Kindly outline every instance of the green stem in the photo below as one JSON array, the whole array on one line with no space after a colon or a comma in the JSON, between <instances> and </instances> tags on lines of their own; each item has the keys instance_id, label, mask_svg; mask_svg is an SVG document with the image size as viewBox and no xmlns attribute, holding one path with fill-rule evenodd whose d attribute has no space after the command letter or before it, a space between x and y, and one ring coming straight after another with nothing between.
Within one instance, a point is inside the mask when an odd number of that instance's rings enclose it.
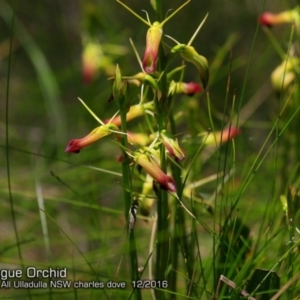
<instances>
[{"instance_id":1,"label":"green stem","mask_svg":"<svg viewBox=\"0 0 300 300\"><path fill-rule=\"evenodd\" d=\"M158 217L157 222L157 248L155 278L157 280L165 280L167 275L166 273L168 265L169 255L169 243L168 238L169 234L168 229L169 224L168 219L169 212L168 205L168 192L160 188L159 188L157 195L158 199L157 204L157 213ZM156 113L159 133L166 128L166 116L168 113L168 101L167 96L168 90L167 79L164 73L159 83L161 94L160 100L157 94L155 98ZM166 63L166 59L162 45L160 45L159 52L159 70L162 74ZM161 169L166 173L167 165L164 145L161 145L160 150L160 157ZM160 22L162 18L162 0L156 0L156 10L157 18ZM155 292L157 300L165 299L165 292L157 290Z\"/></svg>"},{"instance_id":2,"label":"green stem","mask_svg":"<svg viewBox=\"0 0 300 300\"><path fill-rule=\"evenodd\" d=\"M160 0L155 0L156 7L156 11L157 19L160 23L162 19L162 1Z\"/></svg>"},{"instance_id":3,"label":"green stem","mask_svg":"<svg viewBox=\"0 0 300 300\"><path fill-rule=\"evenodd\" d=\"M131 189L132 191L131 182L131 176L129 164L129 159L128 155L125 150L128 145L127 136L123 134L121 140L123 151L122 169L123 181L123 189L125 205L125 212L126 224L128 224L128 220L129 212L131 205L132 201L131 200ZM129 251L131 270L131 277L132 281L136 281L139 279L138 266L136 246L133 229L129 234ZM122 132L127 133L126 114L126 110L120 106L121 126ZM142 299L141 292L139 288L134 290L135 299L140 300ZM127 228L128 230L128 225Z\"/></svg>"},{"instance_id":4,"label":"green stem","mask_svg":"<svg viewBox=\"0 0 300 300\"><path fill-rule=\"evenodd\" d=\"M172 250L170 254L171 258L171 263L173 271L178 269L179 247L181 248L181 252L183 256L184 261L186 265L187 278L192 278L192 273L193 271L191 266L193 265L191 262L189 253L190 253L188 245L185 222L184 212L179 202L177 202L175 210L174 226L175 230L172 236ZM181 199L183 187L182 185L181 176L182 175L180 167L172 163L172 172L174 180L175 180L179 199ZM176 291L177 272L174 271L170 273L168 280L169 280L169 289L174 292ZM173 135L176 133L176 130L174 118L172 112L171 112L169 116L171 131ZM175 299L174 296L172 296L172 299Z\"/></svg>"},{"instance_id":5,"label":"green stem","mask_svg":"<svg viewBox=\"0 0 300 300\"><path fill-rule=\"evenodd\" d=\"M156 280L165 280L167 275L166 273L168 265L169 246L168 235L169 237L168 226L169 225L168 218L169 211L168 208L168 196L167 191L163 190L164 189L159 188L157 195L158 196L157 207L158 220L157 221L157 248L156 271ZM161 169L166 172L166 159L165 150L162 144L160 149L161 155ZM156 299L159 300L164 299L164 292L162 291L156 290ZM164 128L163 115L160 115L159 129L160 133Z\"/></svg>"}]
</instances>

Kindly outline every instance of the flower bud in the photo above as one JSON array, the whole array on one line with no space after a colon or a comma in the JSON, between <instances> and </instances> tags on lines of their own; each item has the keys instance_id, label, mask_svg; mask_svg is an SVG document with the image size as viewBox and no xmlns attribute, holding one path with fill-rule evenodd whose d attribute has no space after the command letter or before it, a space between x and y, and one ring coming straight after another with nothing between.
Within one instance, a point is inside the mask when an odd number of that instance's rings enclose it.
<instances>
[{"instance_id":1,"label":"flower bud","mask_svg":"<svg viewBox=\"0 0 300 300\"><path fill-rule=\"evenodd\" d=\"M97 74L97 72L101 69L103 69L108 75L112 75L114 71L114 67L111 60L108 56L104 55L102 49L101 45L98 43L92 42L88 42L84 47L82 54L82 76L83 82L87 85L91 83Z\"/></svg>"},{"instance_id":2,"label":"flower bud","mask_svg":"<svg viewBox=\"0 0 300 300\"><path fill-rule=\"evenodd\" d=\"M299 23L299 17L300 19L299 13L295 8L294 10L284 11L280 13L276 14L274 14L270 12L264 12L261 16L259 20L259 21L261 25L271 27L271 26L280 24L285 23L292 23L294 22Z\"/></svg>"},{"instance_id":3,"label":"flower bud","mask_svg":"<svg viewBox=\"0 0 300 300\"><path fill-rule=\"evenodd\" d=\"M82 55L82 70L83 82L86 84L90 84L93 79L94 78L96 73L99 68L99 62L100 60L102 55L101 46L98 44L90 42L84 48Z\"/></svg>"},{"instance_id":4,"label":"flower bud","mask_svg":"<svg viewBox=\"0 0 300 300\"><path fill-rule=\"evenodd\" d=\"M169 89L169 94L174 94L183 93L189 95L187 96L192 96L196 93L200 93L202 90L199 84L194 82L187 83L181 82L176 82L172 81L170 84Z\"/></svg>"},{"instance_id":5,"label":"flower bud","mask_svg":"<svg viewBox=\"0 0 300 300\"><path fill-rule=\"evenodd\" d=\"M123 80L119 66L117 64L116 68L116 72L115 79L113 86L112 95L113 93L113 98L119 106L121 108L119 109L124 108L126 109L126 101L129 100L128 93L128 84L127 80Z\"/></svg>"},{"instance_id":6,"label":"flower bud","mask_svg":"<svg viewBox=\"0 0 300 300\"><path fill-rule=\"evenodd\" d=\"M205 140L205 144L208 145L215 145L217 142L217 145L227 142L229 140L233 139L233 138L241 133L241 131L239 128L233 127L229 127L231 128L226 128L222 130L224 131L218 131L214 133L211 132Z\"/></svg>"},{"instance_id":7,"label":"flower bud","mask_svg":"<svg viewBox=\"0 0 300 300\"><path fill-rule=\"evenodd\" d=\"M122 78L121 71L118 64L116 66L115 78L113 86L113 95L116 99L121 92L123 94L122 90L123 90L122 82Z\"/></svg>"},{"instance_id":8,"label":"flower bud","mask_svg":"<svg viewBox=\"0 0 300 300\"><path fill-rule=\"evenodd\" d=\"M193 46L189 46L181 44L174 46L170 53L180 53L180 54L183 59L192 63L198 68L201 80L204 88L206 88L207 85L209 80L209 75L208 64L207 59L203 56L199 55Z\"/></svg>"},{"instance_id":9,"label":"flower bud","mask_svg":"<svg viewBox=\"0 0 300 300\"><path fill-rule=\"evenodd\" d=\"M154 22L152 26L148 29L146 37L146 47L142 64L143 68L146 73L153 73L156 69L158 56L159 48L160 43L163 31L159 23L158 22Z\"/></svg>"},{"instance_id":10,"label":"flower bud","mask_svg":"<svg viewBox=\"0 0 300 300\"><path fill-rule=\"evenodd\" d=\"M279 66L275 68L271 75L271 81L273 86L276 91L285 90L286 90L295 79L296 77L295 73L295 69L299 66L299 59L297 58L289 58L285 60L279 65Z\"/></svg>"},{"instance_id":11,"label":"flower bud","mask_svg":"<svg viewBox=\"0 0 300 300\"><path fill-rule=\"evenodd\" d=\"M165 130L161 132L161 138L162 142L166 148L169 154L180 161L183 161L185 158L185 151L181 148L180 147L178 143L178 139L174 140L168 136Z\"/></svg>"}]
</instances>

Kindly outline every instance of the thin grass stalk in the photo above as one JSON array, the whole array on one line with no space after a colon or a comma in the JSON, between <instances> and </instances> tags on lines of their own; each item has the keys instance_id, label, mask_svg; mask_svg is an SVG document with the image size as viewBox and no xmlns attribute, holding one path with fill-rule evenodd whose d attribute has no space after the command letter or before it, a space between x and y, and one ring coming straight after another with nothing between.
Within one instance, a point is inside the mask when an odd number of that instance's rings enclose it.
<instances>
[{"instance_id":1,"label":"thin grass stalk","mask_svg":"<svg viewBox=\"0 0 300 300\"><path fill-rule=\"evenodd\" d=\"M95 275L97 280L100 281L100 278L93 266L86 257L83 252L78 246L72 239L62 228L52 216L45 211L44 210L45 215L54 223L61 232L73 246L78 252L82 257L83 259L90 269L92 273L93 274Z\"/></svg>"},{"instance_id":2,"label":"thin grass stalk","mask_svg":"<svg viewBox=\"0 0 300 300\"><path fill-rule=\"evenodd\" d=\"M48 260L49 263L51 259L50 241L48 231L47 218L46 220L45 210L44 199L41 184L37 174L35 180L35 184L37 199L40 217L41 225L43 236L46 254L46 256Z\"/></svg>"},{"instance_id":3,"label":"thin grass stalk","mask_svg":"<svg viewBox=\"0 0 300 300\"><path fill-rule=\"evenodd\" d=\"M39 158L35 157L32 157L32 167L34 171L35 190L38 207L42 232L44 243L46 256L49 264L51 260L51 255L50 240L49 236L47 220L46 215L44 212L45 210L45 201L42 188L41 181L40 182L41 177L40 175L43 168L43 166L42 162ZM30 147L33 143L30 142L34 142L34 138L35 132L32 131L29 136L29 141L30 139L29 145ZM59 177L50 172L50 174L54 177L62 184L64 184L60 179Z\"/></svg>"},{"instance_id":4,"label":"thin grass stalk","mask_svg":"<svg viewBox=\"0 0 300 300\"><path fill-rule=\"evenodd\" d=\"M289 131L284 137L284 144L283 161L289 161L290 157L290 149L295 149L295 157L296 161L299 161L300 154L299 147L298 148L300 139L298 132L298 123L294 121ZM287 211L287 224L289 236L289 243L287 244L290 249L292 248L295 242L295 224L294 215L290 216ZM293 251L290 251L287 258L286 268L287 274L287 281L292 280L295 272L295 255ZM292 100L288 109L288 113L291 114L299 108L299 88L296 84L293 89L293 95ZM295 31L295 27L292 23L288 46L286 53L282 58L290 56L291 50L293 43ZM285 164L282 174L283 180L282 178L281 184L286 184L289 182L290 174L290 169L288 165L289 164ZM287 299L292 299L294 292L294 288L292 285L287 288L286 295ZM288 197L291 201L288 201L288 205L293 202L295 195L293 189L288 189ZM281 102L284 96L284 79L283 77L282 84L282 93L280 94L279 101ZM280 130L279 121L276 132L278 137ZM297 78L299 81L299 74L300 73L296 72ZM284 72L284 77L286 76L286 68ZM288 207L288 211L294 209L289 207ZM283 188L287 188L285 185Z\"/></svg>"},{"instance_id":5,"label":"thin grass stalk","mask_svg":"<svg viewBox=\"0 0 300 300\"><path fill-rule=\"evenodd\" d=\"M172 236L171 244L171 248L172 250L170 254L171 258L170 262L172 267L172 270L169 275L168 278L169 289L172 291L176 292L177 277L178 261L179 251L179 247L180 239L179 241L180 233L180 206L178 201L175 206L174 226L173 226L175 229ZM181 184L181 180L180 176L181 172L179 168L176 166L172 164L172 169L173 177L175 181L177 188L180 192L182 189ZM174 128L175 126L173 118L170 115L170 121L172 129L172 133L174 132ZM178 194L178 195L180 199L180 195ZM173 298L171 299L175 299L177 298Z\"/></svg>"},{"instance_id":6,"label":"thin grass stalk","mask_svg":"<svg viewBox=\"0 0 300 300\"><path fill-rule=\"evenodd\" d=\"M226 170L228 164L229 158L229 149L230 141L227 141L225 145L224 144L225 149L224 154L224 162L223 166L221 166L221 151L218 152L218 173L221 167L224 169L222 171L221 186L223 190L225 182ZM225 220L223 225L222 222L222 211L220 208L220 246L219 250L222 251L222 248L225 246L224 241L224 237L226 241L227 227L230 217L226 218L226 211L224 211L224 218ZM227 273L226 270L228 263L228 259L232 250L231 249L232 244L230 242L226 259L225 261L220 261L224 266L222 271L219 275ZM234 140L232 140L232 159L230 163L230 169L235 171L235 147ZM233 101L231 113L231 119L232 121L233 112L235 105L235 93L233 96ZM225 204L221 201L221 207L228 207L228 199L229 198L225 197ZM230 76L229 75L227 90L227 95L229 92ZM229 215L231 215L235 209L231 207ZM229 129L232 127L230 122ZM223 131L221 135L221 141L222 139ZM223 201L224 197L221 197L222 201ZM218 177L217 182L218 184L219 179ZM229 271L232 272L233 268ZM234 223L235 225L236 216ZM234 176L232 180L234 181ZM228 275L230 278L230 273Z\"/></svg>"},{"instance_id":7,"label":"thin grass stalk","mask_svg":"<svg viewBox=\"0 0 300 300\"><path fill-rule=\"evenodd\" d=\"M74 258L74 254L72 251L72 277L74 282L76 277L75 267L74 267L75 265ZM78 293L76 288L73 288L74 296L74 300L78 300Z\"/></svg>"},{"instance_id":8,"label":"thin grass stalk","mask_svg":"<svg viewBox=\"0 0 300 300\"><path fill-rule=\"evenodd\" d=\"M158 198L157 209L158 218L157 223L157 248L156 265L155 280L165 280L167 273L166 275L168 265L169 255L168 227L169 224L168 219L168 205L167 192L160 188L157 194ZM156 290L156 299L161 300L165 298L165 293L161 290ZM164 157L162 157L160 161L165 163Z\"/></svg>"},{"instance_id":9,"label":"thin grass stalk","mask_svg":"<svg viewBox=\"0 0 300 300\"><path fill-rule=\"evenodd\" d=\"M249 178L246 179L244 184L243 185L243 189L239 191L238 195L234 204L235 205L236 205L239 198L240 198L241 194L246 188L262 164L265 159L269 154L271 150L277 143L279 139L289 126L292 121L300 110L300 106L298 106L298 107L291 117L288 120L285 125L281 130L276 137L276 139L274 140L266 151L266 152L262 157L259 162L253 164L251 168L251 172L248 173L249 177ZM281 262L283 258L287 258L291 251L295 248L295 244L298 244L298 240L297 242L294 241L291 245L289 249L284 256L280 259L276 265L276 267L279 262ZM278 117L277 121L275 122L278 122L280 118L280 115L283 113L284 109L283 109ZM271 132L275 129L276 125L276 123L275 123L271 131ZM258 161L260 155L258 155L256 159ZM270 270L270 272L274 270L275 266ZM251 293L254 294L255 290ZM240 277L242 281L242 276L240 276ZM244 272L247 273L248 275L248 272ZM263 149L264 145L262 148ZM267 246L266 244L265 247Z\"/></svg>"},{"instance_id":10,"label":"thin grass stalk","mask_svg":"<svg viewBox=\"0 0 300 300\"><path fill-rule=\"evenodd\" d=\"M196 221L195 219L192 219L192 226L191 239L194 240L195 246L197 251L197 255L199 260L199 265L200 273L199 278L197 282L198 286L200 284L200 280L202 277L203 284L204 286L199 296L197 293L197 298L198 296L200 300L201 299L203 298L203 293L207 293L206 294L207 299L210 299L210 296L207 291L207 281L205 273L205 269L201 256L200 247L199 243L197 230ZM195 215L195 209L193 201L191 201L192 207L192 211ZM196 265L196 260L195 263Z\"/></svg>"},{"instance_id":11,"label":"thin grass stalk","mask_svg":"<svg viewBox=\"0 0 300 300\"><path fill-rule=\"evenodd\" d=\"M282 115L285 110L287 105L289 101L289 99L288 99L285 104L277 118L270 131L267 137L257 155L250 169L247 174L243 184L242 185L239 190L232 205L231 210L226 219L225 224L227 224L227 223L231 217L232 213L237 205L239 201L241 196L248 186L253 177L256 173L268 154L275 145L277 145L279 139L283 133L297 114L300 108L300 105L297 109L293 114L284 127L276 136L276 138L263 156L259 162L259 160L263 152L263 151L272 135L272 134L276 129Z\"/></svg>"},{"instance_id":12,"label":"thin grass stalk","mask_svg":"<svg viewBox=\"0 0 300 300\"><path fill-rule=\"evenodd\" d=\"M294 271L294 265L295 255L293 251L290 251L288 256L287 269L287 281L290 281L293 277L295 272ZM290 248L291 250L295 242L295 221L294 219L290 219L289 222L289 242ZM287 299L293 299L293 290L294 290L293 286L290 286L287 291Z\"/></svg>"},{"instance_id":13,"label":"thin grass stalk","mask_svg":"<svg viewBox=\"0 0 300 300\"><path fill-rule=\"evenodd\" d=\"M269 271L267 275L262 279L261 283L257 286L255 290L251 292L250 296L251 296L255 295L256 291L260 288L261 285L267 278L278 266L279 265L285 260L291 251L295 251L293 250L300 245L300 240L299 240L292 244L292 245L277 261ZM272 299L276 299L274 296ZM287 298L285 299L289 299L291 298ZM292 278L291 280L293 280Z\"/></svg>"},{"instance_id":14,"label":"thin grass stalk","mask_svg":"<svg viewBox=\"0 0 300 300\"><path fill-rule=\"evenodd\" d=\"M259 27L259 23L258 23L255 31L252 43L246 70L244 81L243 83L241 95L239 99L238 106L238 110L236 111L240 112L242 107L243 102L246 89L250 68L254 51L254 49L258 33ZM228 222L234 209L238 203L241 195L244 190L244 189L241 188L236 199L232 205L231 211L227 217L225 221L225 225ZM266 0L263 0L261 7L260 14L261 15L264 10ZM239 124L239 120L240 116L238 112L236 119L236 123L235 125L237 128ZM255 164L254 162L253 167L254 169ZM259 156L258 154L257 158L257 160ZM247 186L248 184L250 182L247 182ZM252 167L251 170L252 172Z\"/></svg>"},{"instance_id":15,"label":"thin grass stalk","mask_svg":"<svg viewBox=\"0 0 300 300\"><path fill-rule=\"evenodd\" d=\"M295 139L295 141L292 146L295 150L295 160L299 162L300 160L300 142L299 127L299 123L295 121L292 128L293 132L293 139ZM291 51L291 47L295 46L296 45L298 47L300 43L300 39L298 30L295 28L295 24L292 24L291 27L290 37L289 40L287 52L289 54ZM299 96L300 98L299 81L300 77L299 70L297 67L296 78L296 82L299 82L298 83L294 90L293 99L292 104L290 109L293 111L300 105L300 101ZM296 42L293 43L293 42L295 34L296 32ZM291 145L292 143L291 139L290 138L289 141ZM285 152L289 153L289 150ZM285 148L288 149L290 148Z\"/></svg>"},{"instance_id":16,"label":"thin grass stalk","mask_svg":"<svg viewBox=\"0 0 300 300\"><path fill-rule=\"evenodd\" d=\"M213 234L213 250L212 254L213 258L212 257L213 270L213 274L214 290L216 290L218 283L218 276L216 262L217 264L217 238L216 234ZM211 112L210 97L208 91L207 93L208 112L209 122L210 120L210 125L212 129L212 134L214 134L215 142L216 140L214 125ZM218 172L219 174L220 158L220 152L219 148L217 148L218 154ZM213 227L213 231L216 232L216 218L214 218ZM217 194L216 192L214 201L214 205L216 208L217 200ZM226 95L225 105L224 110L227 105L228 93ZM220 213L219 227L221 227L221 210ZM217 181L217 186L218 184L218 179Z\"/></svg>"},{"instance_id":17,"label":"thin grass stalk","mask_svg":"<svg viewBox=\"0 0 300 300\"><path fill-rule=\"evenodd\" d=\"M260 157L265 147L276 127L278 122L279 122L284 110L286 110L285 109L288 102L287 100L284 107L281 111L277 118L277 119L268 136L263 144L250 169L246 176L245 180L240 189L233 204L233 208L236 207L241 196L258 170L264 160L269 153L272 148L276 145L279 139L282 135L283 133L294 119L299 111L300 110L300 106L296 109L292 115L285 124L283 128L281 130L277 135L275 139L271 144L265 153L262 157L260 161L259 160Z\"/></svg>"},{"instance_id":18,"label":"thin grass stalk","mask_svg":"<svg viewBox=\"0 0 300 300\"><path fill-rule=\"evenodd\" d=\"M240 113L243 102L247 84L248 77L249 75L250 67L252 64L252 60L257 37L260 26L258 22L257 24L253 39L249 56L249 59L247 65L244 81L243 83L241 95L239 99L238 110ZM260 16L264 10L266 0L263 0L261 5ZM239 113L237 116L236 123L236 127L238 127L239 121Z\"/></svg>"},{"instance_id":19,"label":"thin grass stalk","mask_svg":"<svg viewBox=\"0 0 300 300\"><path fill-rule=\"evenodd\" d=\"M284 147L285 151L283 151L282 157L283 161L288 161L290 156L290 149L294 148L294 146L291 137L292 136L294 137L295 131L296 133L298 128L298 124L297 123L296 128L292 126L291 126L290 130L290 134L288 131L286 135L285 135L281 144L285 144ZM293 45L293 40L295 32L295 27L296 26L292 25L287 49L282 58L283 59L290 56L291 48ZM278 101L279 99L279 110L281 106L285 95L284 90L284 81L286 76L287 70L287 63L288 61L286 60L283 78L281 86L281 92ZM290 106L288 109L288 114L290 114L296 107L298 102L296 96L297 96L295 93L298 88L295 86L293 89L293 97L291 97L292 102L291 100ZM282 177L281 184L288 183L290 175L290 170L288 166L288 164L285 164L283 169L282 172ZM280 130L280 124L278 121L278 125L276 129L276 133L277 135ZM298 135L297 133L296 136ZM287 187L282 187L285 188Z\"/></svg>"}]
</instances>

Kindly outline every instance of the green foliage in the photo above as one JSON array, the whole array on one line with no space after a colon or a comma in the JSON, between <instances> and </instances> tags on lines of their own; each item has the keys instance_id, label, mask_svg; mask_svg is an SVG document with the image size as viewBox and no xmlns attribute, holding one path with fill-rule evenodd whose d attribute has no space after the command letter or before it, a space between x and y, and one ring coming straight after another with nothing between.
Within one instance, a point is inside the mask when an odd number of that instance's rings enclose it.
<instances>
[{"instance_id":1,"label":"green foliage","mask_svg":"<svg viewBox=\"0 0 300 300\"><path fill-rule=\"evenodd\" d=\"M5 100L0 103L3 120L0 124L2 163L0 182L1 210L0 283L6 282L4 270L19 270L23 272L22 280L48 283L46 288L17 289L0 287L1 299L260 299L298 299L300 292L299 278L300 154L299 113L299 10L293 0L271 3L256 1L177 1L127 1L121 6L119 1L11 1L0 0L1 33L0 54L2 59L0 87ZM67 277L57 279L72 282L71 288L49 288L54 279L41 275L33 280L26 275L29 266L42 270L67 268ZM75 288L74 282L86 284L86 288ZM142 10L147 10L147 19L142 20ZM108 288L108 282L114 282L116 288ZM84 110L77 97L84 99ZM141 288L133 289L132 281Z\"/></svg>"}]
</instances>

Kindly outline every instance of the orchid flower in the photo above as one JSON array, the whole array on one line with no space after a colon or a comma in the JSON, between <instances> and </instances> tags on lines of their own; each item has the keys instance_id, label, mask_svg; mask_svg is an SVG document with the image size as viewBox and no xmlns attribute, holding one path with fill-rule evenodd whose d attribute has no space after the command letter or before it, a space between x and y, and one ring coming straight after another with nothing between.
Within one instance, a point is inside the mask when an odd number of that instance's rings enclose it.
<instances>
[{"instance_id":1,"label":"orchid flower","mask_svg":"<svg viewBox=\"0 0 300 300\"><path fill-rule=\"evenodd\" d=\"M86 136L80 139L73 139L69 141L65 150L65 152L68 152L79 153L81 149L95 142L103 137L104 137L112 133L112 131L118 131L118 127L115 125L110 123L108 124L102 125L96 128Z\"/></svg>"},{"instance_id":2,"label":"orchid flower","mask_svg":"<svg viewBox=\"0 0 300 300\"><path fill-rule=\"evenodd\" d=\"M73 139L69 141L65 150L65 152L68 152L79 153L81 149L93 143L101 138L106 136L114 132L118 133L119 131L118 127L114 124L109 122L105 125L94 113L85 103L82 99L78 98L79 100L85 107L90 113L101 125L101 126L95 128L94 130L84 137L80 139Z\"/></svg>"},{"instance_id":3,"label":"orchid flower","mask_svg":"<svg viewBox=\"0 0 300 300\"><path fill-rule=\"evenodd\" d=\"M152 155L139 152L135 152L133 153L134 161L139 165L146 170L146 171L153 179L159 183L162 188L171 192L176 192L176 187L175 182L173 178L162 171L156 158Z\"/></svg>"}]
</instances>

